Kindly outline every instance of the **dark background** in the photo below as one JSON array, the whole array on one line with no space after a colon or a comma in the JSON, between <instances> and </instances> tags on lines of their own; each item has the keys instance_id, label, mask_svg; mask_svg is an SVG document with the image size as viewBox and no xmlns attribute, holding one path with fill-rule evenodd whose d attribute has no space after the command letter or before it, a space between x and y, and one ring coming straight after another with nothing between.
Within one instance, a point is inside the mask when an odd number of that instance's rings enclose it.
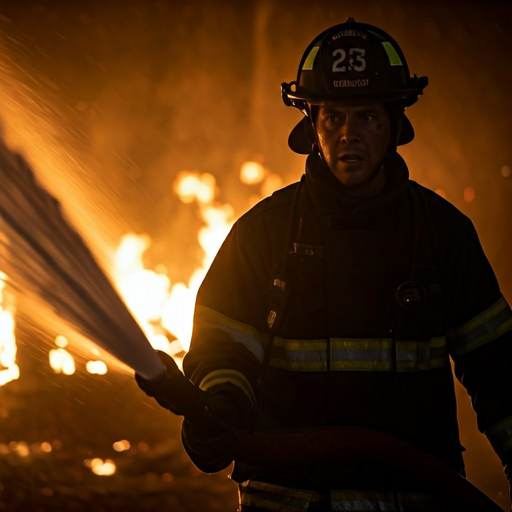
<instances>
[{"instance_id":1,"label":"dark background","mask_svg":"<svg viewBox=\"0 0 512 512\"><path fill-rule=\"evenodd\" d=\"M287 135L301 114L282 105L279 84L294 79L303 50L318 32L349 17L384 28L401 44L412 73L429 76L430 83L420 101L407 112L417 132L416 140L400 150L407 162L413 179L435 190L442 189L448 199L472 219L507 299L512 301L512 223L512 180L504 177L506 166L512 167L512 99L510 95L512 42L512 2L413 1L326 2L247 0L241 3L222 1L36 1L0 2L0 115L6 140L29 159L42 181L55 193L102 260L107 263L122 235L129 231L148 233L152 239L147 265L165 264L172 282L186 280L201 258L195 236L202 222L192 206L181 204L171 186L178 172L185 169L212 173L218 181L218 201L232 204L238 216L248 208L253 188L239 184L238 173L243 161L257 159L288 183L300 178L304 159L287 149ZM6 510L181 510L235 510L236 487L223 476L201 477L187 460L179 443L179 421L149 404L125 373L91 377L80 366L74 376L54 375L46 362L50 335L19 324L19 351L20 379L0 389L4 401L0 410L0 443L60 441L61 450L21 458L13 448L0 453L0 501ZM458 387L462 441L465 446L469 479L505 507L507 488L498 460L477 430L465 391ZM112 477L95 477L82 463L89 456L117 457L118 473ZM129 454L114 454L111 443L126 437L134 447ZM473 202L463 200L466 186L476 190Z\"/></svg>"}]
</instances>

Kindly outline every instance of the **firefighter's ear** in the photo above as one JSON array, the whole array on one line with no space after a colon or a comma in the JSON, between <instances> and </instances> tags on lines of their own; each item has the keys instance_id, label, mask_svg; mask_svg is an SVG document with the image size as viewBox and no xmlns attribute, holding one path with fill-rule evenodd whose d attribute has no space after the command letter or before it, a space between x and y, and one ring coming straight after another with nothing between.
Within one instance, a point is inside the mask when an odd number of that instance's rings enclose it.
<instances>
[{"instance_id":1,"label":"firefighter's ear","mask_svg":"<svg viewBox=\"0 0 512 512\"><path fill-rule=\"evenodd\" d=\"M290 148L293 151L299 154L303 154L307 155L313 152L314 147L316 144L316 140L313 126L311 118L305 115L300 122L296 125L290 134L288 140L288 144Z\"/></svg>"}]
</instances>

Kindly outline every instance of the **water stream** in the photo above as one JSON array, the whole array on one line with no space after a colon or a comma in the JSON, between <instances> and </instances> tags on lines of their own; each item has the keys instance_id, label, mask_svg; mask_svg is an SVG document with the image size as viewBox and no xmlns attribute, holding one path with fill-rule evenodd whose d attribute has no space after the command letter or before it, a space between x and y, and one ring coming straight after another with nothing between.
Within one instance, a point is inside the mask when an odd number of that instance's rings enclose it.
<instances>
[{"instance_id":1,"label":"water stream","mask_svg":"<svg viewBox=\"0 0 512 512\"><path fill-rule=\"evenodd\" d=\"M54 313L67 324L69 328L90 340L148 379L155 376L162 370L162 365L143 333L83 239L66 218L58 201L38 183L33 170L22 156L9 149L4 141L0 139L0 269L7 275L10 287L29 301L34 311L34 317L39 316L41 308Z\"/></svg>"}]
</instances>

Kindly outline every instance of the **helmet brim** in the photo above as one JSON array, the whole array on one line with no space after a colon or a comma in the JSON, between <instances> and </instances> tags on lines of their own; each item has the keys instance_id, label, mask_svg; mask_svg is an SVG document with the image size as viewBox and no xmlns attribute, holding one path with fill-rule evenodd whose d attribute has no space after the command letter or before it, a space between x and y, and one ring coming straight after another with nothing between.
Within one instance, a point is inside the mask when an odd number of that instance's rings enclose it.
<instances>
[{"instance_id":1,"label":"helmet brim","mask_svg":"<svg viewBox=\"0 0 512 512\"><path fill-rule=\"evenodd\" d=\"M312 153L315 141L310 118L305 116L294 128L290 134L288 140L288 145L293 152L306 155ZM414 129L411 123L405 114L404 114L399 138L398 139L397 145L404 145L412 141L415 135Z\"/></svg>"}]
</instances>

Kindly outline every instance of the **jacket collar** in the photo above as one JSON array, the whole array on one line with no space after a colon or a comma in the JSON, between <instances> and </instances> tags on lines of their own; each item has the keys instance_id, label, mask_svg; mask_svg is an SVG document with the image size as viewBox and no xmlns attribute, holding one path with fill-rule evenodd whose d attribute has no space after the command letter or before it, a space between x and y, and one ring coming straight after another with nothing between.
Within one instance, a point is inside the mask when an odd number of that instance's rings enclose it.
<instances>
[{"instance_id":1,"label":"jacket collar","mask_svg":"<svg viewBox=\"0 0 512 512\"><path fill-rule=\"evenodd\" d=\"M335 216L361 218L373 217L384 214L405 191L409 178L409 173L406 163L398 153L394 153L387 158L385 163L386 183L383 190L377 195L367 198L358 198L347 193L345 187L332 173L323 159L317 154L310 154L306 162L306 184L312 199L320 215L331 217Z\"/></svg>"}]
</instances>

